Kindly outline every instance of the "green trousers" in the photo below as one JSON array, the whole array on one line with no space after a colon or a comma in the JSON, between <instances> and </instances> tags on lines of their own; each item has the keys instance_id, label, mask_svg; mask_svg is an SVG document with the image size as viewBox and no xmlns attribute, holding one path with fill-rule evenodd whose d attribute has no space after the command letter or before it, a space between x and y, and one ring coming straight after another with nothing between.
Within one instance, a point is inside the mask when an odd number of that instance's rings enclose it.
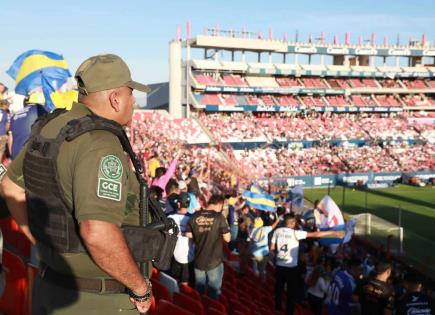
<instances>
[{"instance_id":1,"label":"green trousers","mask_svg":"<svg viewBox=\"0 0 435 315\"><path fill-rule=\"evenodd\" d=\"M38 275L35 279L32 295L32 315L78 315L82 314L91 315L97 315L102 314L106 315L119 314L139 314L134 305L130 302L127 294L101 294L84 292L67 289L57 286L42 278Z\"/></svg>"}]
</instances>

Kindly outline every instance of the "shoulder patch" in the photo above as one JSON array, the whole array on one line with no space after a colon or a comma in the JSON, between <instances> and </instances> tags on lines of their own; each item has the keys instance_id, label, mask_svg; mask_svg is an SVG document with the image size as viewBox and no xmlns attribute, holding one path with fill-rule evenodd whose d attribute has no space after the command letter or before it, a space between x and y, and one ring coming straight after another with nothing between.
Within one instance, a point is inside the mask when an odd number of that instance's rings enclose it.
<instances>
[{"instance_id":1,"label":"shoulder patch","mask_svg":"<svg viewBox=\"0 0 435 315\"><path fill-rule=\"evenodd\" d=\"M101 198L110 199L110 200L119 201L121 200L122 190L122 185L120 182L111 180L109 179L102 178L98 178L97 196Z\"/></svg>"},{"instance_id":2,"label":"shoulder patch","mask_svg":"<svg viewBox=\"0 0 435 315\"><path fill-rule=\"evenodd\" d=\"M107 155L103 157L102 157L100 161L100 170L101 174L104 178L116 181L119 181L123 173L123 166L121 161L117 156L113 155Z\"/></svg>"},{"instance_id":3,"label":"shoulder patch","mask_svg":"<svg viewBox=\"0 0 435 315\"><path fill-rule=\"evenodd\" d=\"M7 171L6 167L1 163L0 164L0 181L6 173Z\"/></svg>"}]
</instances>

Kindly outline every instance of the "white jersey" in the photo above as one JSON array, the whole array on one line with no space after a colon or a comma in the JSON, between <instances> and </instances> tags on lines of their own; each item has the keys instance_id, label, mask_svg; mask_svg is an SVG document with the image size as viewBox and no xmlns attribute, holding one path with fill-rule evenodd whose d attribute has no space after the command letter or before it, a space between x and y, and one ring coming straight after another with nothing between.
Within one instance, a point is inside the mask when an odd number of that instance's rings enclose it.
<instances>
[{"instance_id":1,"label":"white jersey","mask_svg":"<svg viewBox=\"0 0 435 315\"><path fill-rule=\"evenodd\" d=\"M174 257L176 261L182 264L186 264L192 261L194 257L194 245L191 239L187 238L184 234L186 229L186 226L190 218L190 213L182 214L177 213L168 216L168 218L172 218L179 227L179 233L178 238L174 252Z\"/></svg>"},{"instance_id":2,"label":"white jersey","mask_svg":"<svg viewBox=\"0 0 435 315\"><path fill-rule=\"evenodd\" d=\"M276 265L284 267L296 267L298 263L299 240L305 239L307 236L307 232L303 231L295 230L286 227L282 227L275 230L271 242L276 245Z\"/></svg>"}]
</instances>

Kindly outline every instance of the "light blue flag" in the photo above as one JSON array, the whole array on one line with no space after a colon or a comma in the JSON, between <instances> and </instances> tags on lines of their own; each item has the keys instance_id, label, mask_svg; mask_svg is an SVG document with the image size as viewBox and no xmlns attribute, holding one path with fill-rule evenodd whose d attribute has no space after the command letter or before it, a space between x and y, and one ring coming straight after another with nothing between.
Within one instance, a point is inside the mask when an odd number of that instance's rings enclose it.
<instances>
[{"instance_id":1,"label":"light blue flag","mask_svg":"<svg viewBox=\"0 0 435 315\"><path fill-rule=\"evenodd\" d=\"M272 196L268 194L264 193L255 193L251 191L246 190L242 195L242 196L246 201L247 204L251 207L256 209L265 211L274 212L276 211L276 205L274 200Z\"/></svg>"},{"instance_id":2,"label":"light blue flag","mask_svg":"<svg viewBox=\"0 0 435 315\"><path fill-rule=\"evenodd\" d=\"M15 93L26 96L37 89L43 87L44 95L49 91L48 95L60 88L71 76L68 66L62 55L51 52L38 50L29 50L18 57L6 72L15 80L16 84ZM54 106L49 97L45 96L48 107Z\"/></svg>"}]
</instances>

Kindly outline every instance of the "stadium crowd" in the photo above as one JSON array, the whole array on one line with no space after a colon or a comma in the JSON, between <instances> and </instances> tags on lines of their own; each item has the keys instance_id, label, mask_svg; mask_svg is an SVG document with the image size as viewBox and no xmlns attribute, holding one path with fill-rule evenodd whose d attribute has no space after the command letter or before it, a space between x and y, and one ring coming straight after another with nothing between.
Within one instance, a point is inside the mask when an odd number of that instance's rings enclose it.
<instances>
[{"instance_id":1,"label":"stadium crowd","mask_svg":"<svg viewBox=\"0 0 435 315\"><path fill-rule=\"evenodd\" d=\"M273 141L284 141L288 140L301 141L324 140L363 140L368 139L383 140L417 139L421 135L415 130L414 126L396 114L387 115L371 114L338 114L330 113L320 114L316 113L312 114L299 115L284 113L267 113L255 115L248 113L237 113L227 114L217 113L215 114L202 114L198 116L200 120L212 133L217 140L225 142L256 141L262 140Z\"/></svg>"},{"instance_id":2,"label":"stadium crowd","mask_svg":"<svg viewBox=\"0 0 435 315\"><path fill-rule=\"evenodd\" d=\"M302 313L305 307L317 315L327 309L330 314L410 314L409 309L419 310L421 314L432 314L433 285L414 270L396 261L383 261L390 253L381 248L374 248L355 240L340 246L335 253L327 246L320 245L319 237L327 236L318 231L314 214L322 210L315 207L301 216L292 212L287 204L280 204L275 213L260 211L244 202L239 190L255 177L310 175L325 173L398 171L434 169L435 144L426 144L407 147L370 145L359 148L324 145L310 148L259 148L237 152L223 145L204 146L192 144L208 139L194 119L174 119L158 113L136 112L128 131L135 152L140 155L146 168L152 198L156 198L164 210L179 226L180 233L170 270L160 270L159 280L152 280L155 287L161 282L175 292L190 292L189 285L221 304L224 310L239 310L243 314L271 314L271 309L282 311L283 301L287 301L286 314ZM262 138L269 140L286 139L300 140L395 139L401 135L405 137L417 137L419 133L402 120L377 116L372 120L364 116L340 116L332 114L297 117L290 115L260 115L232 114L224 117L220 115L200 116L199 119L220 142L234 138L240 140Z\"/></svg>"}]
</instances>

